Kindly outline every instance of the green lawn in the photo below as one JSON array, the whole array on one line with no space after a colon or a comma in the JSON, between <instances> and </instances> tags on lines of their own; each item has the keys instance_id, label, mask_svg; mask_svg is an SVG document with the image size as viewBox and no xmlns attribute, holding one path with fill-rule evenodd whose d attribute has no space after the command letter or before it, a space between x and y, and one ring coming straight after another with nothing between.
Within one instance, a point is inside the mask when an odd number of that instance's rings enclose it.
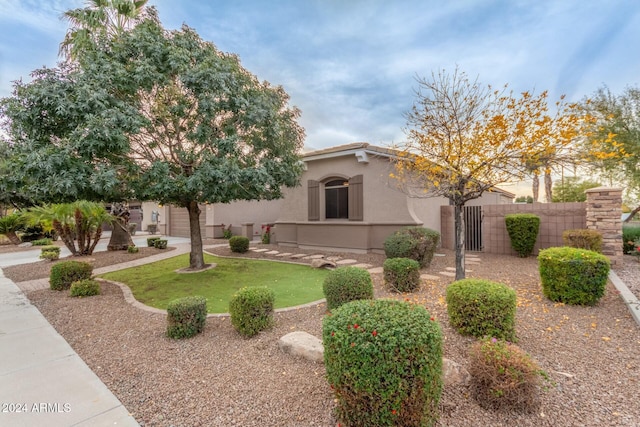
<instances>
[{"instance_id":1,"label":"green lawn","mask_svg":"<svg viewBox=\"0 0 640 427\"><path fill-rule=\"evenodd\" d=\"M189 265L188 254L180 256L157 262L101 275L99 277L127 284L138 301L153 307L165 309L170 301L184 296L201 295L207 298L207 305L209 313L221 313L228 312L228 305L233 293L245 286L268 286L275 291L275 308L282 308L302 304L324 298L322 285L328 270L316 269L306 266L278 262L242 259L221 258L205 254L205 262L218 264L215 268L197 273L179 274L174 271Z\"/></svg>"}]
</instances>

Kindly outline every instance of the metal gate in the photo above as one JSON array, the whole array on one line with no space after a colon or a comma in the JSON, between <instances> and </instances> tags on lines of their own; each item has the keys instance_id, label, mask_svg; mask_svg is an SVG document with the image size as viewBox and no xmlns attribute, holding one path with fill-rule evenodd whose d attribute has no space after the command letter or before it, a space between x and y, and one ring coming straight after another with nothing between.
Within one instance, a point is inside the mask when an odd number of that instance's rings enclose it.
<instances>
[{"instance_id":1,"label":"metal gate","mask_svg":"<svg viewBox=\"0 0 640 427\"><path fill-rule=\"evenodd\" d=\"M465 206L463 210L465 227L465 250L470 251L482 251L483 247L482 242L482 220L483 218L481 206Z\"/></svg>"}]
</instances>

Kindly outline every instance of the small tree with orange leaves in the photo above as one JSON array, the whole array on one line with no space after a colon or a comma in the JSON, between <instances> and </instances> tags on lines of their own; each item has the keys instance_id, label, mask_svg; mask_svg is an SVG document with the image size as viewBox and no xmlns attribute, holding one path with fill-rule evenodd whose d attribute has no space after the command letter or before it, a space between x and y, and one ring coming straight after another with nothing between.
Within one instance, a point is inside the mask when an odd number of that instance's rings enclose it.
<instances>
[{"instance_id":1,"label":"small tree with orange leaves","mask_svg":"<svg viewBox=\"0 0 640 427\"><path fill-rule=\"evenodd\" d=\"M606 86L597 90L591 99L583 100L582 105L589 119L588 127L582 148L582 154L590 169L608 180L611 185L617 184L625 186L626 196L636 206L626 220L632 219L636 213L640 211L638 204L640 197L640 88L627 87L620 95L613 94Z\"/></svg>"},{"instance_id":2,"label":"small tree with orange leaves","mask_svg":"<svg viewBox=\"0 0 640 427\"><path fill-rule=\"evenodd\" d=\"M395 164L395 171L392 175L403 190L414 196L444 196L454 206L455 228L456 280L465 278L463 208L468 201L481 197L483 193L500 184L523 178L528 173L524 160L528 158L539 158L545 145L540 141L552 142L550 132L555 132L558 139L572 139L576 133L568 131L573 126L564 126L560 131L557 126L560 122L548 115L545 91L536 97L526 91L517 98L505 88L498 90L480 85L477 80L470 80L465 73L456 69L452 75L443 70L432 74L430 80L418 78L417 99L411 111L407 113L407 141L396 147L402 152ZM566 122L578 124L575 118Z\"/></svg>"}]
</instances>

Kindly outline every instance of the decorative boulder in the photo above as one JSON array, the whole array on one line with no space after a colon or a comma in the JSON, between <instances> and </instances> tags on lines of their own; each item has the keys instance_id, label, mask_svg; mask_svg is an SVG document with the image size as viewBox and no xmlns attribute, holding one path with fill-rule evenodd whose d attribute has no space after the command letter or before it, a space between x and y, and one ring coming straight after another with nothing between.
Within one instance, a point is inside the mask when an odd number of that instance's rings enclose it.
<instances>
[{"instance_id":1,"label":"decorative boulder","mask_svg":"<svg viewBox=\"0 0 640 427\"><path fill-rule=\"evenodd\" d=\"M312 361L322 363L324 359L324 349L322 341L318 338L304 331L294 331L282 337L278 343L280 349L286 353Z\"/></svg>"}]
</instances>

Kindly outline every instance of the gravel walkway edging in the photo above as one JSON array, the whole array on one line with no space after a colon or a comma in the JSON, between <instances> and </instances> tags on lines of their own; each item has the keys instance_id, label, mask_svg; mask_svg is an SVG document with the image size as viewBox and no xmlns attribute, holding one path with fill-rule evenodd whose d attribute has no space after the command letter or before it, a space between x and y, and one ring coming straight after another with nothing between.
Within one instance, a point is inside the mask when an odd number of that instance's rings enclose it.
<instances>
[{"instance_id":1,"label":"gravel walkway edging","mask_svg":"<svg viewBox=\"0 0 640 427\"><path fill-rule=\"evenodd\" d=\"M122 291L126 302L137 308L151 313L158 314L167 315L167 311L146 305L136 300L132 293L130 288L124 283L98 278L96 280L102 283L109 283L118 286ZM273 310L276 313L280 313L292 311L315 306L326 302L326 298L295 306L282 308ZM230 317L230 313L208 313L206 318L219 318Z\"/></svg>"},{"instance_id":2,"label":"gravel walkway edging","mask_svg":"<svg viewBox=\"0 0 640 427\"><path fill-rule=\"evenodd\" d=\"M613 270L610 270L609 275L609 279L614 285L619 292L621 297L623 301L627 306L633 318L639 327L640 325L640 302L636 296L630 290L626 285L618 276Z\"/></svg>"}]
</instances>

